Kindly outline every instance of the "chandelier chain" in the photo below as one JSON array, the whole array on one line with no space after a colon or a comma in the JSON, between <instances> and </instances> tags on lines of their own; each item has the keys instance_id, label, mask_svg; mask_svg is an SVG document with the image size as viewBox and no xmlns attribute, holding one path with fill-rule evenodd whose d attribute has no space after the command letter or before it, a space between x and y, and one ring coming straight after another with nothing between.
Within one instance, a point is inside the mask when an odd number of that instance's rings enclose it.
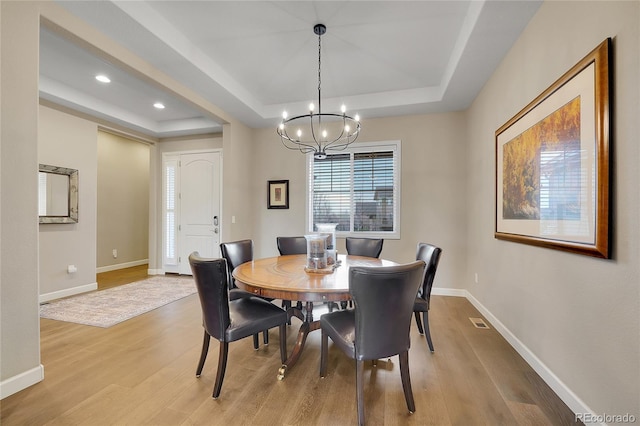
<instances>
[{"instance_id":1,"label":"chandelier chain","mask_svg":"<svg viewBox=\"0 0 640 426\"><path fill-rule=\"evenodd\" d=\"M318 113L321 114L321 34L318 34Z\"/></svg>"}]
</instances>

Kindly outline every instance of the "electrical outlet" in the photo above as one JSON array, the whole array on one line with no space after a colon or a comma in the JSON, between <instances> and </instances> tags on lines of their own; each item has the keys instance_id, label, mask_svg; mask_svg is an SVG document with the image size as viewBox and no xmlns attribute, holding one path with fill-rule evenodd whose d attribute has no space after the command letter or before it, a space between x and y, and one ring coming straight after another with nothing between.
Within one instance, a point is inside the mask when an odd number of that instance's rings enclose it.
<instances>
[{"instance_id":1,"label":"electrical outlet","mask_svg":"<svg viewBox=\"0 0 640 426\"><path fill-rule=\"evenodd\" d=\"M475 283L478 284L479 282L478 274L476 271L475 276Z\"/></svg>"},{"instance_id":2,"label":"electrical outlet","mask_svg":"<svg viewBox=\"0 0 640 426\"><path fill-rule=\"evenodd\" d=\"M118 249L113 249L112 253L113 257L113 258L117 258L118 255L117 250Z\"/></svg>"}]
</instances>

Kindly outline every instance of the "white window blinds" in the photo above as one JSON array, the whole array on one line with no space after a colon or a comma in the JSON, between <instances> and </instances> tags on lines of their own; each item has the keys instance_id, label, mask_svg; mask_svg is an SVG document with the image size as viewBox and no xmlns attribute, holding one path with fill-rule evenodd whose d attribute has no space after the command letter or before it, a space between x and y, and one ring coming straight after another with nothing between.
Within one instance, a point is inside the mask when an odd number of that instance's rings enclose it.
<instances>
[{"instance_id":1,"label":"white window blinds","mask_svg":"<svg viewBox=\"0 0 640 426\"><path fill-rule=\"evenodd\" d=\"M336 229L339 234L357 234L361 236L375 236L389 238L399 237L398 215L399 197L399 141L354 146L343 153L330 155L325 159L309 159L309 231L315 231L315 223L339 223Z\"/></svg>"}]
</instances>

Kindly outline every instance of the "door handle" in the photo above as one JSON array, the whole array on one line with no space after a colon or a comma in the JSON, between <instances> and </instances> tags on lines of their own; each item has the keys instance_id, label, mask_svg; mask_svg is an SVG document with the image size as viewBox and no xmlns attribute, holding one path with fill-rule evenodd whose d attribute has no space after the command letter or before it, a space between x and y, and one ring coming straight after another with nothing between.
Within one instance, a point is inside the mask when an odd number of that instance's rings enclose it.
<instances>
[{"instance_id":1,"label":"door handle","mask_svg":"<svg viewBox=\"0 0 640 426\"><path fill-rule=\"evenodd\" d=\"M213 219L213 224L214 226L218 226L218 216L214 216Z\"/></svg>"}]
</instances>

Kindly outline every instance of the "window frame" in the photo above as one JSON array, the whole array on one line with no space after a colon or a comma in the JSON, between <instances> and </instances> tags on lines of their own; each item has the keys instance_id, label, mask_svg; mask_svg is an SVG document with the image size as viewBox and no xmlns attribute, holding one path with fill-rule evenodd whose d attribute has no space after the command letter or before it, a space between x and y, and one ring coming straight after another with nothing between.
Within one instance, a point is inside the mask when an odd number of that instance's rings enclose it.
<instances>
[{"instance_id":1,"label":"window frame","mask_svg":"<svg viewBox=\"0 0 640 426\"><path fill-rule=\"evenodd\" d=\"M354 143L348 146L345 150L334 153L341 154L349 153L351 156L351 199L352 209L354 208L353 183L353 153L389 151L393 151L394 155L393 185L394 189L393 220L393 231L369 231L365 232L349 231L337 231L336 236L341 238L350 237L394 239L400 239L401 195L401 140L391 140L387 141L363 142ZM312 175L314 159L312 153L307 154L306 169L306 231L310 233L314 232L314 223L312 215L313 209L313 180ZM353 228L353 216L354 212L352 210L351 217L351 225Z\"/></svg>"}]
</instances>

